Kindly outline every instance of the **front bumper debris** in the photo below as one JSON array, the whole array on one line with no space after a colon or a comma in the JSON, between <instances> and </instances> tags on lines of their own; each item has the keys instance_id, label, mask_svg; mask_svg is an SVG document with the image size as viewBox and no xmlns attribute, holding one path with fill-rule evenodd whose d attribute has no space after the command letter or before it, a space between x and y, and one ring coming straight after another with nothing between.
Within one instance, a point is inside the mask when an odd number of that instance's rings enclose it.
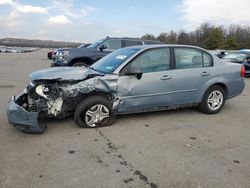
<instances>
[{"instance_id":1,"label":"front bumper debris","mask_svg":"<svg viewBox=\"0 0 250 188\"><path fill-rule=\"evenodd\" d=\"M44 119L39 116L40 113L38 112L31 112L27 111L21 106L17 104L14 96L12 96L8 103L7 114L8 120L14 127L23 132L28 133L40 133L44 132L47 127L46 122L45 124ZM25 94L23 94L18 97L20 97Z\"/></svg>"}]
</instances>

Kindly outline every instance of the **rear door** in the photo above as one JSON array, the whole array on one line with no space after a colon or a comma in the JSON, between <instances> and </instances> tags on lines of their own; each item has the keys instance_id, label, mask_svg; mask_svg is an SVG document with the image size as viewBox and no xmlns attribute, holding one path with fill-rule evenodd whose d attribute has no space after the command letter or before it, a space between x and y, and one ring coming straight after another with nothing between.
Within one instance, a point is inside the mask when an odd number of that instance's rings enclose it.
<instances>
[{"instance_id":1,"label":"rear door","mask_svg":"<svg viewBox=\"0 0 250 188\"><path fill-rule=\"evenodd\" d=\"M194 48L187 48L177 47L173 49L173 53L175 64L175 69L171 71L171 78L172 76L171 84L173 90L172 93L172 99L171 104L174 105L185 104L189 104L194 103L197 99L198 94L201 88L208 80L212 78L213 60L211 55L198 49Z\"/></svg>"}]
</instances>

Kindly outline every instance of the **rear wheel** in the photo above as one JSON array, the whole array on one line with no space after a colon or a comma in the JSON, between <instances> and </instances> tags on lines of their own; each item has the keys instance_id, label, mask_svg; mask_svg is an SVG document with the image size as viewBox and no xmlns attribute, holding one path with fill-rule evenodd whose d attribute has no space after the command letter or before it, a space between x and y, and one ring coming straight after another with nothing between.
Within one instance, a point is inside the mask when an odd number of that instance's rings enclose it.
<instances>
[{"instance_id":1,"label":"rear wheel","mask_svg":"<svg viewBox=\"0 0 250 188\"><path fill-rule=\"evenodd\" d=\"M78 106L75 111L74 118L75 122L81 127L88 128L94 128L103 126L107 126L113 123L115 119L115 116L112 111L112 107L110 102L107 98L100 96L91 96L82 101Z\"/></svg>"},{"instance_id":2,"label":"rear wheel","mask_svg":"<svg viewBox=\"0 0 250 188\"><path fill-rule=\"evenodd\" d=\"M72 65L74 67L87 67L87 64L83 62L77 62Z\"/></svg>"},{"instance_id":3,"label":"rear wheel","mask_svg":"<svg viewBox=\"0 0 250 188\"><path fill-rule=\"evenodd\" d=\"M214 114L220 112L223 107L225 103L226 98L225 91L223 88L217 85L214 85L208 89L203 97L202 101L199 106L199 109L203 112L209 114Z\"/></svg>"}]
</instances>

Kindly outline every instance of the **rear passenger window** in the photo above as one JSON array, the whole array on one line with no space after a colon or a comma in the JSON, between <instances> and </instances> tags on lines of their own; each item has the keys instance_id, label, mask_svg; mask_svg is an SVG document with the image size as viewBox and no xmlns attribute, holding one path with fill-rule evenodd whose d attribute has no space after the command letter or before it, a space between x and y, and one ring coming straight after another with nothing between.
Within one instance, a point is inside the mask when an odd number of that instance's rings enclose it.
<instances>
[{"instance_id":1,"label":"rear passenger window","mask_svg":"<svg viewBox=\"0 0 250 188\"><path fill-rule=\"evenodd\" d=\"M122 43L123 41L123 45L121 46L126 47L131 46L142 45L142 42L141 41L127 40L123 40Z\"/></svg>"},{"instance_id":2,"label":"rear passenger window","mask_svg":"<svg viewBox=\"0 0 250 188\"><path fill-rule=\"evenodd\" d=\"M203 63L202 62L202 54L200 50L193 49L189 48L175 48L174 53L175 51L176 69L180 69L197 68L201 68Z\"/></svg>"},{"instance_id":3,"label":"rear passenger window","mask_svg":"<svg viewBox=\"0 0 250 188\"><path fill-rule=\"evenodd\" d=\"M205 67L209 67L213 65L211 64L213 64L211 55L207 54L208 53L203 52L203 66Z\"/></svg>"}]
</instances>

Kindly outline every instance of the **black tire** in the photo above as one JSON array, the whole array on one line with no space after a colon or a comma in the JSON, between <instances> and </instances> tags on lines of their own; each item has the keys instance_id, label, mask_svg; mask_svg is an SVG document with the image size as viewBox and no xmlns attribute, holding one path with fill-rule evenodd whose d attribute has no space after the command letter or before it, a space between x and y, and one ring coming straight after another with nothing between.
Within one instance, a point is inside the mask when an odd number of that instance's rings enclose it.
<instances>
[{"instance_id":1,"label":"black tire","mask_svg":"<svg viewBox=\"0 0 250 188\"><path fill-rule=\"evenodd\" d=\"M106 98L102 96L92 96L83 100L77 107L74 114L74 119L76 123L77 123L79 127L88 128L93 128L106 126L110 125L114 122L115 118L115 116L112 111L112 106L109 100ZM96 105L102 105L106 107L109 111L109 117L104 118L103 120L97 123L93 126L89 126L86 122L86 112Z\"/></svg>"},{"instance_id":2,"label":"black tire","mask_svg":"<svg viewBox=\"0 0 250 188\"><path fill-rule=\"evenodd\" d=\"M74 67L87 67L88 65L86 63L82 62L77 62L72 65Z\"/></svg>"},{"instance_id":3,"label":"black tire","mask_svg":"<svg viewBox=\"0 0 250 188\"><path fill-rule=\"evenodd\" d=\"M207 114L215 114L221 111L225 103L226 99L226 94L225 90L221 87L217 85L213 85L215 86L211 86L206 92L203 97L202 101L199 105L199 109L203 112ZM221 104L216 107L215 109L212 109L211 104L210 102L210 105L208 101L209 97L210 96L211 96L213 92L217 92L216 91L219 93L221 93L223 97L220 101L221 101Z\"/></svg>"}]
</instances>

